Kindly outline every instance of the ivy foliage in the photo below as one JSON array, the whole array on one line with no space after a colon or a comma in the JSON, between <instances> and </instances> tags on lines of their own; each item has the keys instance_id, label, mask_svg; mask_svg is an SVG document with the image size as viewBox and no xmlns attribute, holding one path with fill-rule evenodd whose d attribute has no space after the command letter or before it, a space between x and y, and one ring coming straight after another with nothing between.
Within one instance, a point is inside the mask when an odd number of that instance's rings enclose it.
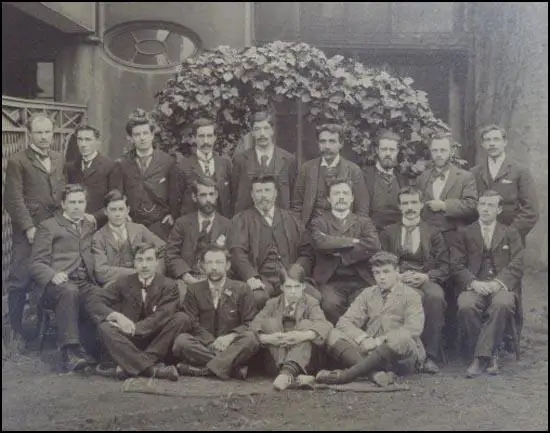
<instances>
[{"instance_id":1,"label":"ivy foliage","mask_svg":"<svg viewBox=\"0 0 550 433\"><path fill-rule=\"evenodd\" d=\"M448 125L435 117L429 106L427 93L413 89L413 79L394 77L384 71L375 70L339 55L329 58L320 50L307 44L277 41L240 50L224 46L185 60L174 77L168 81L166 88L157 94L158 102L152 114L160 128L160 140L164 148L169 149L189 141L189 127L197 119L204 116L217 118L219 141L216 145L219 152L231 155L242 138L250 129L250 111L270 109L273 105L286 99L301 100L306 121L316 124L327 122L342 124L345 129L345 143L352 146L362 164L368 164L374 160L372 140L381 129L390 129L403 135L401 168L404 173L416 174L424 169L428 158L427 139L435 132L449 131Z\"/></svg>"}]
</instances>

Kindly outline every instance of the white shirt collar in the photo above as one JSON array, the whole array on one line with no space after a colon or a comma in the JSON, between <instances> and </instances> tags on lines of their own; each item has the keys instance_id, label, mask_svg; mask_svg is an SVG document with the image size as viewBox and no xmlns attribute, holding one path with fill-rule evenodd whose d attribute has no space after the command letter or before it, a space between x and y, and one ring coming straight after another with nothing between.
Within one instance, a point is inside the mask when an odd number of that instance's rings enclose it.
<instances>
[{"instance_id":1,"label":"white shirt collar","mask_svg":"<svg viewBox=\"0 0 550 433\"><path fill-rule=\"evenodd\" d=\"M203 162L208 162L212 160L213 158L213 152L211 152L207 155L198 149L196 150L196 154L199 160Z\"/></svg>"},{"instance_id":2,"label":"white shirt collar","mask_svg":"<svg viewBox=\"0 0 550 433\"><path fill-rule=\"evenodd\" d=\"M343 211L332 210L332 214L337 218L342 220L346 218L350 213L351 212L349 208L348 210L341 212Z\"/></svg>"},{"instance_id":3,"label":"white shirt collar","mask_svg":"<svg viewBox=\"0 0 550 433\"><path fill-rule=\"evenodd\" d=\"M86 164L90 164L98 155L98 151L95 151L91 156L90 158L86 159L85 160L82 156L82 162Z\"/></svg>"},{"instance_id":4,"label":"white shirt collar","mask_svg":"<svg viewBox=\"0 0 550 433\"><path fill-rule=\"evenodd\" d=\"M256 208L258 211L262 216L266 216L272 219L274 218L275 208L275 206L273 206L267 213L267 214L263 212L257 206Z\"/></svg>"},{"instance_id":5,"label":"white shirt collar","mask_svg":"<svg viewBox=\"0 0 550 433\"><path fill-rule=\"evenodd\" d=\"M496 219L495 221L488 225L483 224L480 219L479 222L479 223L482 230L487 229L488 229L490 233L493 233L495 229L497 223Z\"/></svg>"},{"instance_id":6,"label":"white shirt collar","mask_svg":"<svg viewBox=\"0 0 550 433\"><path fill-rule=\"evenodd\" d=\"M402 218L402 222L403 226L408 227L416 226L417 228L420 223L421 219L419 216L418 218L414 220L410 220L405 218Z\"/></svg>"},{"instance_id":7,"label":"white shirt collar","mask_svg":"<svg viewBox=\"0 0 550 433\"><path fill-rule=\"evenodd\" d=\"M152 276L149 280L146 280L142 278L138 275L138 279L145 287L149 287L154 279L155 277L156 276Z\"/></svg>"},{"instance_id":8,"label":"white shirt collar","mask_svg":"<svg viewBox=\"0 0 550 433\"><path fill-rule=\"evenodd\" d=\"M218 292L216 293L221 294L226 283L226 277L224 277L220 282L215 285L209 280L207 280L208 282L209 289L213 292Z\"/></svg>"},{"instance_id":9,"label":"white shirt collar","mask_svg":"<svg viewBox=\"0 0 550 433\"><path fill-rule=\"evenodd\" d=\"M62 213L63 217L67 219L70 222L74 224L79 224L82 220L83 222L83 218L79 220L75 220L71 218L64 212Z\"/></svg>"},{"instance_id":10,"label":"white shirt collar","mask_svg":"<svg viewBox=\"0 0 550 433\"><path fill-rule=\"evenodd\" d=\"M260 149L260 148L256 146L254 147L257 157L258 162L261 163L261 156L267 156L268 158L268 163L270 162L273 156L275 146L273 145L266 150Z\"/></svg>"},{"instance_id":11,"label":"white shirt collar","mask_svg":"<svg viewBox=\"0 0 550 433\"><path fill-rule=\"evenodd\" d=\"M204 216L201 212L196 212L198 213L198 217L199 227L201 226L203 221L209 220L211 223L210 227L211 227L214 221L215 215L215 213L211 214L213 215L209 217Z\"/></svg>"},{"instance_id":12,"label":"white shirt collar","mask_svg":"<svg viewBox=\"0 0 550 433\"><path fill-rule=\"evenodd\" d=\"M115 226L109 222L107 223L109 227L113 232L118 233L127 231L127 224L125 223L120 226L119 227Z\"/></svg>"},{"instance_id":13,"label":"white shirt collar","mask_svg":"<svg viewBox=\"0 0 550 433\"><path fill-rule=\"evenodd\" d=\"M321 157L321 162L320 166L322 167L335 168L338 164L340 161L340 155L337 155L330 165L327 162L324 157Z\"/></svg>"},{"instance_id":14,"label":"white shirt collar","mask_svg":"<svg viewBox=\"0 0 550 433\"><path fill-rule=\"evenodd\" d=\"M383 167L382 166L378 160L377 159L376 166L377 170L388 175L392 175L393 177L394 172L393 168L389 169L386 169Z\"/></svg>"},{"instance_id":15,"label":"white shirt collar","mask_svg":"<svg viewBox=\"0 0 550 433\"><path fill-rule=\"evenodd\" d=\"M495 159L488 157L488 160L489 164L493 165L500 166L502 165L506 157L506 155L504 151L500 156Z\"/></svg>"},{"instance_id":16,"label":"white shirt collar","mask_svg":"<svg viewBox=\"0 0 550 433\"><path fill-rule=\"evenodd\" d=\"M30 143L29 146L34 152L41 156L45 158L50 158L50 155L46 153L45 153L40 149L32 143Z\"/></svg>"},{"instance_id":17,"label":"white shirt collar","mask_svg":"<svg viewBox=\"0 0 550 433\"><path fill-rule=\"evenodd\" d=\"M149 149L147 152L143 153L141 153L137 148L135 149L137 157L141 158L153 155L154 148Z\"/></svg>"}]
</instances>

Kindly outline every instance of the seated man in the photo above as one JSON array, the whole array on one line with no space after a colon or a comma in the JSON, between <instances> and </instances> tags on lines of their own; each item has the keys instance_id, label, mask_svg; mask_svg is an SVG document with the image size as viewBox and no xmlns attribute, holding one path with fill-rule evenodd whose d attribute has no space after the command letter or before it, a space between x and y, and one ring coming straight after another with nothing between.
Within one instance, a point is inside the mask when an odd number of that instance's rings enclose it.
<instances>
[{"instance_id":1,"label":"seated man","mask_svg":"<svg viewBox=\"0 0 550 433\"><path fill-rule=\"evenodd\" d=\"M438 373L439 368L436 362L440 358L442 333L445 317L446 304L444 291L441 286L448 277L450 269L450 262L448 249L443 235L426 223L420 220L420 214L423 207L423 203L420 190L410 187L405 187L398 192L398 200L403 222L385 227L380 237L383 250L396 254L400 258L401 281L405 284L415 289L421 295L425 316L425 326L422 336L422 341L426 349L427 357L422 372L433 374Z\"/></svg>"},{"instance_id":2,"label":"seated man","mask_svg":"<svg viewBox=\"0 0 550 433\"><path fill-rule=\"evenodd\" d=\"M165 242L143 225L128 221L129 209L126 202L126 197L118 190L114 189L106 194L104 200L104 207L108 223L94 234L92 242L92 249L95 262L95 275L98 282L103 285L111 284L120 277L135 273L133 258L135 246L143 242L153 243L159 251L163 250ZM159 259L159 274L165 273L163 263Z\"/></svg>"},{"instance_id":3,"label":"seated man","mask_svg":"<svg viewBox=\"0 0 550 433\"><path fill-rule=\"evenodd\" d=\"M114 284L103 288L95 293L90 303L90 311L99 328L99 335L108 353L117 364L115 374L120 379L141 375L151 377L164 378L175 381L179 378L175 366L166 366L160 363L168 355L177 335L192 329L193 323L185 313L176 312L179 295L176 285L173 281L156 273L157 265L157 252L153 243L143 243L136 246L134 257L135 274L120 277Z\"/></svg>"},{"instance_id":4,"label":"seated man","mask_svg":"<svg viewBox=\"0 0 550 433\"><path fill-rule=\"evenodd\" d=\"M523 274L523 246L521 236L516 229L497 222L497 216L502 210L502 198L498 192L487 189L479 198L477 208L480 220L460 230L451 251L452 264L461 293L458 298L458 315L459 325L466 340L469 355L473 352L474 358L466 373L469 378L478 376L486 370L490 374L498 374L499 370L497 351L503 341L507 324L514 319L521 321L521 281ZM483 316L488 316L486 321Z\"/></svg>"},{"instance_id":5,"label":"seated man","mask_svg":"<svg viewBox=\"0 0 550 433\"><path fill-rule=\"evenodd\" d=\"M64 187L61 206L64 212L44 221L38 227L33 245L29 272L36 285L38 302L44 306L52 306L55 310L57 322L58 344L61 349L64 369L77 370L85 367L93 362L82 350L81 338L90 353L95 352L94 337L92 327L83 325L91 325L86 310L91 294L98 289L95 284L91 246L95 223L85 219L86 191L79 183Z\"/></svg>"},{"instance_id":6,"label":"seated man","mask_svg":"<svg viewBox=\"0 0 550 433\"><path fill-rule=\"evenodd\" d=\"M216 212L216 204L218 200L218 191L215 181L205 177L196 179L192 186L192 198L199 210L188 214L177 219L170 233L167 243L165 255L167 271L168 276L177 280L180 288L180 304L183 303L187 286L207 279L199 265L199 257L203 250L212 243L224 248L231 224L228 219Z\"/></svg>"},{"instance_id":7,"label":"seated man","mask_svg":"<svg viewBox=\"0 0 550 433\"><path fill-rule=\"evenodd\" d=\"M384 370L395 371L403 374L417 370L424 363L425 353L420 337L424 326L424 315L420 295L399 281L398 257L393 254L383 251L374 255L371 259L371 263L376 285L364 289L354 301L346 313L340 319L335 328L329 335L327 343L328 353L346 369L340 370L323 370L318 373L316 379L317 383L337 384L348 383L362 376L370 376L371 380L381 386L387 385L391 380L391 374L386 374Z\"/></svg>"},{"instance_id":8,"label":"seated man","mask_svg":"<svg viewBox=\"0 0 550 433\"><path fill-rule=\"evenodd\" d=\"M331 207L331 212L313 220L311 226L313 244L316 252L315 267L313 273L314 279L318 286L322 296L322 307L329 321L335 324L362 289L371 285L373 281L368 260L376 252L380 250L380 243L376 229L369 218L352 213L351 209L354 201L352 186L345 179L335 179L329 186L329 192L328 201Z\"/></svg>"},{"instance_id":9,"label":"seated man","mask_svg":"<svg viewBox=\"0 0 550 433\"><path fill-rule=\"evenodd\" d=\"M211 362L225 366L224 371L217 375L226 379L236 372L242 379L246 378L246 369L242 368L235 372L233 367L242 367L241 359L247 356L250 338L247 332L248 326L257 313L254 297L246 284L228 279L227 275L230 265L228 254L223 247L213 245L206 248L201 254L201 263L207 279L189 286L185 298L184 309L199 326L191 332L183 333L176 338L173 347L173 354L184 362L178 363L178 370L181 375L208 375Z\"/></svg>"},{"instance_id":10,"label":"seated man","mask_svg":"<svg viewBox=\"0 0 550 433\"><path fill-rule=\"evenodd\" d=\"M275 178L269 175L255 177L252 181L252 198L255 206L238 214L233 219L229 243L234 271L239 278L246 282L253 293L259 310L263 307L269 298L276 296L280 293L280 284L279 271L281 267L287 268L294 264L297 272L301 272L307 275L310 271L313 255L313 251L304 227L289 211L276 206L277 190ZM316 291L313 287L309 287L310 295Z\"/></svg>"}]
</instances>

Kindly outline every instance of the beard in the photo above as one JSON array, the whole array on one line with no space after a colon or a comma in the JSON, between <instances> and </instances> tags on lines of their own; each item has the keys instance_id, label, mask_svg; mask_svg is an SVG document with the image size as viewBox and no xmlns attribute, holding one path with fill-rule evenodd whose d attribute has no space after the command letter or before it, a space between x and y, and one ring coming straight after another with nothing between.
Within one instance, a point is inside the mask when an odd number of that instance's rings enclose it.
<instances>
[{"instance_id":1,"label":"beard","mask_svg":"<svg viewBox=\"0 0 550 433\"><path fill-rule=\"evenodd\" d=\"M199 210L202 211L200 212L206 215L210 215L214 213L216 209L216 208L215 204L208 202L199 206Z\"/></svg>"},{"instance_id":2,"label":"beard","mask_svg":"<svg viewBox=\"0 0 550 433\"><path fill-rule=\"evenodd\" d=\"M397 160L387 157L386 157L382 159L379 159L380 165L385 169L391 169L397 166Z\"/></svg>"},{"instance_id":3,"label":"beard","mask_svg":"<svg viewBox=\"0 0 550 433\"><path fill-rule=\"evenodd\" d=\"M212 282L219 282L223 279L224 275L220 272L216 271L212 271L207 274L207 276L208 280Z\"/></svg>"}]
</instances>

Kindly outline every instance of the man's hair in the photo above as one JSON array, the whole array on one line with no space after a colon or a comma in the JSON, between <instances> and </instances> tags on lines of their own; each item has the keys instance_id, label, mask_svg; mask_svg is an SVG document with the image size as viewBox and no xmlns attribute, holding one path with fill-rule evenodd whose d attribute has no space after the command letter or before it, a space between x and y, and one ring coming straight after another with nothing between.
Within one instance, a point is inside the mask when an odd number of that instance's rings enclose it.
<instances>
[{"instance_id":1,"label":"man's hair","mask_svg":"<svg viewBox=\"0 0 550 433\"><path fill-rule=\"evenodd\" d=\"M376 147L379 147L380 141L383 139L396 141L398 144L398 149L402 139L403 138L399 134L389 130L382 130L376 137L375 139L375 143Z\"/></svg>"},{"instance_id":2,"label":"man's hair","mask_svg":"<svg viewBox=\"0 0 550 433\"><path fill-rule=\"evenodd\" d=\"M402 195L418 195L419 198L422 203L423 201L423 195L421 190L415 187L411 186L406 186L402 188L401 188L398 193L398 200L400 204L400 199Z\"/></svg>"},{"instance_id":3,"label":"man's hair","mask_svg":"<svg viewBox=\"0 0 550 433\"><path fill-rule=\"evenodd\" d=\"M483 141L485 135L490 132L495 131L500 131L503 139L506 140L507 136L507 134L505 130L501 127L495 124L490 124L480 129L480 137Z\"/></svg>"},{"instance_id":4,"label":"man's hair","mask_svg":"<svg viewBox=\"0 0 550 433\"><path fill-rule=\"evenodd\" d=\"M200 251L199 256L199 261L204 262L205 257L208 252L220 252L224 254L226 258L227 262L229 262L231 257L229 252L228 249L222 246L215 244L210 244L205 247Z\"/></svg>"},{"instance_id":5,"label":"man's hair","mask_svg":"<svg viewBox=\"0 0 550 433\"><path fill-rule=\"evenodd\" d=\"M440 140L447 139L449 142L451 150L455 145L455 143L452 136L452 133L448 132L437 132L432 135L429 140L429 146L430 148L434 140Z\"/></svg>"},{"instance_id":6,"label":"man's hair","mask_svg":"<svg viewBox=\"0 0 550 433\"><path fill-rule=\"evenodd\" d=\"M133 255L134 259L140 254L144 254L147 250L153 249L155 252L155 257L159 258L158 257L158 251L154 243L145 241L147 242L142 242L137 244L134 248L133 251Z\"/></svg>"},{"instance_id":7,"label":"man's hair","mask_svg":"<svg viewBox=\"0 0 550 433\"><path fill-rule=\"evenodd\" d=\"M319 138L320 134L323 132L335 133L338 134L339 140L342 140L343 136L343 128L341 125L329 123L324 124L320 125L316 128L317 134L317 138Z\"/></svg>"},{"instance_id":8,"label":"man's hair","mask_svg":"<svg viewBox=\"0 0 550 433\"><path fill-rule=\"evenodd\" d=\"M276 186L277 186L277 182L275 176L267 174L261 174L254 176L251 180L251 189L255 184L262 183L260 184L268 183L272 183Z\"/></svg>"},{"instance_id":9,"label":"man's hair","mask_svg":"<svg viewBox=\"0 0 550 433\"><path fill-rule=\"evenodd\" d=\"M218 188L217 184L212 178L204 176L198 176L191 184L191 190L194 195L198 195L198 186L200 185L215 188L218 192Z\"/></svg>"},{"instance_id":10,"label":"man's hair","mask_svg":"<svg viewBox=\"0 0 550 433\"><path fill-rule=\"evenodd\" d=\"M64 202L71 193L77 193L81 192L85 194L86 197L87 195L87 190L83 185L79 184L66 184L63 189L61 196L61 200Z\"/></svg>"},{"instance_id":11,"label":"man's hair","mask_svg":"<svg viewBox=\"0 0 550 433\"><path fill-rule=\"evenodd\" d=\"M344 184L348 185L350 188L353 195L353 184L348 180L344 178L337 178L330 180L328 183L328 194L330 195L332 188L333 187L337 185Z\"/></svg>"},{"instance_id":12,"label":"man's hair","mask_svg":"<svg viewBox=\"0 0 550 433\"><path fill-rule=\"evenodd\" d=\"M478 201L483 197L498 197L498 205L501 206L503 201L503 199L502 195L498 192L494 190L487 190L480 194Z\"/></svg>"},{"instance_id":13,"label":"man's hair","mask_svg":"<svg viewBox=\"0 0 550 433\"><path fill-rule=\"evenodd\" d=\"M29 132L32 132L32 127L33 123L37 120L48 120L52 125L52 129L53 127L53 120L45 114L33 114L27 122L27 128Z\"/></svg>"},{"instance_id":14,"label":"man's hair","mask_svg":"<svg viewBox=\"0 0 550 433\"><path fill-rule=\"evenodd\" d=\"M294 265L290 265L287 270L284 266L280 266L278 270L279 278L282 285L289 279L296 281L302 284L306 282L306 277L305 273L302 267Z\"/></svg>"},{"instance_id":15,"label":"man's hair","mask_svg":"<svg viewBox=\"0 0 550 433\"><path fill-rule=\"evenodd\" d=\"M394 254L390 252L386 251L380 251L372 256L370 260L371 267L379 267L384 266L390 264L397 268L399 263L399 258Z\"/></svg>"},{"instance_id":16,"label":"man's hair","mask_svg":"<svg viewBox=\"0 0 550 433\"><path fill-rule=\"evenodd\" d=\"M84 131L92 131L96 139L100 138L100 133L98 129L89 125L84 124L77 127L75 131L75 137L77 137L79 132Z\"/></svg>"},{"instance_id":17,"label":"man's hair","mask_svg":"<svg viewBox=\"0 0 550 433\"><path fill-rule=\"evenodd\" d=\"M125 126L125 130L128 136L132 137L132 131L136 126L145 125L149 125L150 130L153 134L155 130L154 124L148 115L143 109L138 109L131 113L127 122Z\"/></svg>"},{"instance_id":18,"label":"man's hair","mask_svg":"<svg viewBox=\"0 0 550 433\"><path fill-rule=\"evenodd\" d=\"M209 126L213 126L214 128L214 134L216 133L217 125L216 121L212 118L210 118L202 117L193 123L192 130L192 135L196 137L199 128L202 127Z\"/></svg>"},{"instance_id":19,"label":"man's hair","mask_svg":"<svg viewBox=\"0 0 550 433\"><path fill-rule=\"evenodd\" d=\"M250 118L250 123L252 127L256 122L260 122L267 121L272 127L274 126L273 121L273 116L267 111L259 111L252 113L252 114Z\"/></svg>"},{"instance_id":20,"label":"man's hair","mask_svg":"<svg viewBox=\"0 0 550 433\"><path fill-rule=\"evenodd\" d=\"M106 193L104 197L104 205L105 209L111 202L118 201L125 201L126 203L127 198L122 192L117 189L113 189Z\"/></svg>"}]
</instances>

